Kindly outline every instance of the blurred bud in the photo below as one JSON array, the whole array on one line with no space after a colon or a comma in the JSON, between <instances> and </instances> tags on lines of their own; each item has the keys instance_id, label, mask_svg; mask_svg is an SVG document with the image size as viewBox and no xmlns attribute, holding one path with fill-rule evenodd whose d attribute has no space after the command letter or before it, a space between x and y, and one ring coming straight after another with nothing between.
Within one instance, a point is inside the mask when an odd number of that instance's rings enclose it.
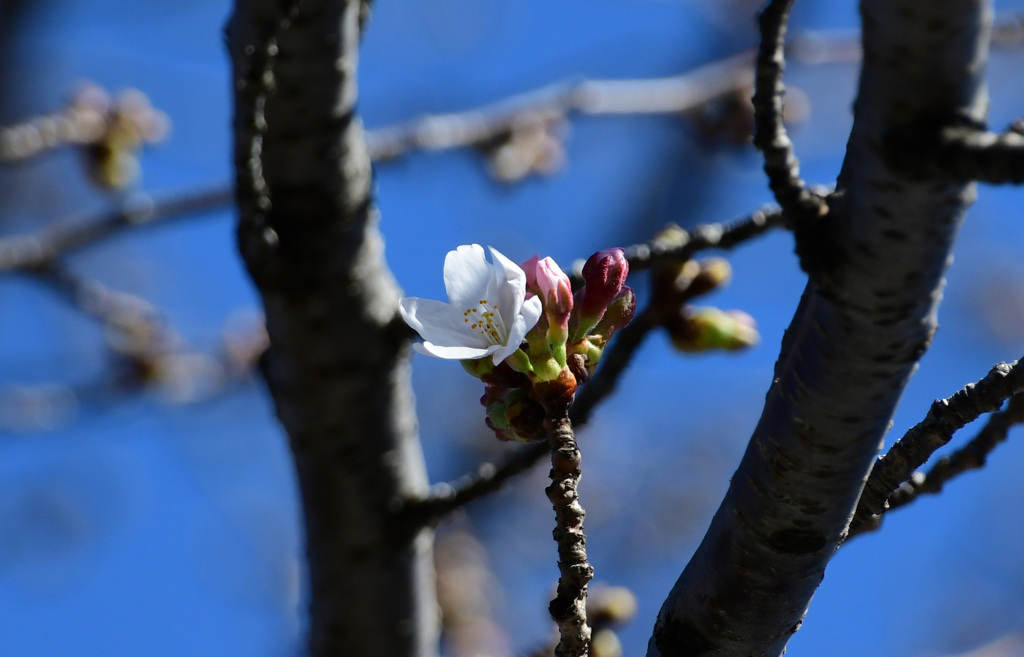
<instances>
[{"instance_id":1,"label":"blurred bud","mask_svg":"<svg viewBox=\"0 0 1024 657\"><path fill-rule=\"evenodd\" d=\"M652 242L656 247L658 251L667 251L676 248L680 248L691 240L690 233L678 225L671 222L653 236Z\"/></svg>"},{"instance_id":2,"label":"blurred bud","mask_svg":"<svg viewBox=\"0 0 1024 657\"><path fill-rule=\"evenodd\" d=\"M588 259L583 268L584 287L577 293L576 305L570 328L570 340L575 343L586 336L594 328L604 315L606 309L620 292L627 278L629 267L624 252L620 247L598 251Z\"/></svg>"},{"instance_id":3,"label":"blurred bud","mask_svg":"<svg viewBox=\"0 0 1024 657\"><path fill-rule=\"evenodd\" d=\"M738 310L724 311L711 307L685 309L677 316L664 323L665 327L669 332L673 345L678 349L685 352L700 352L714 349L737 350L756 345L760 340L755 321L750 315Z\"/></svg>"},{"instance_id":4,"label":"blurred bud","mask_svg":"<svg viewBox=\"0 0 1024 657\"><path fill-rule=\"evenodd\" d=\"M489 159L489 169L492 176L504 183L515 183L533 174L551 175L562 168L566 160L565 150L562 142L564 122L561 117L545 117L532 112L518 118L502 138L481 146Z\"/></svg>"},{"instance_id":5,"label":"blurred bud","mask_svg":"<svg viewBox=\"0 0 1024 657\"><path fill-rule=\"evenodd\" d=\"M170 130L170 122L166 114L154 108L144 93L134 89L124 90L113 103L103 90L93 85L87 85L80 90L72 102L71 109L80 125L81 143L86 144L85 155L87 169L95 183L107 189L120 189L138 180L140 172L138 152L144 145L156 143L165 139Z\"/></svg>"},{"instance_id":6,"label":"blurred bud","mask_svg":"<svg viewBox=\"0 0 1024 657\"><path fill-rule=\"evenodd\" d=\"M637 613L638 605L635 595L627 587L596 585L587 600L587 611L588 619L594 627L625 624L632 620Z\"/></svg>"},{"instance_id":7,"label":"blurred bud","mask_svg":"<svg viewBox=\"0 0 1024 657\"><path fill-rule=\"evenodd\" d=\"M673 314L685 303L692 299L710 292L729 283L731 279L731 267L728 261L723 258L712 258L701 262L691 260L681 263L670 263L656 267L651 276L651 288L652 298L659 312L665 314Z\"/></svg>"},{"instance_id":8,"label":"blurred bud","mask_svg":"<svg viewBox=\"0 0 1024 657\"><path fill-rule=\"evenodd\" d=\"M617 634L612 629L604 628L594 632L591 642L590 653L591 657L621 657L623 651L621 642Z\"/></svg>"}]
</instances>

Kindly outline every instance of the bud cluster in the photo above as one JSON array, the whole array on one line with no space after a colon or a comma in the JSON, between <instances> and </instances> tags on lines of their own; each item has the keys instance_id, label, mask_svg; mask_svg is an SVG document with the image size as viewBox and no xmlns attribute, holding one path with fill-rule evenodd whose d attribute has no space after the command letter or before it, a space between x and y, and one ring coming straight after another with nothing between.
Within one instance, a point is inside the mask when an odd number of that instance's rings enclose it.
<instances>
[{"instance_id":1,"label":"bud cluster","mask_svg":"<svg viewBox=\"0 0 1024 657\"><path fill-rule=\"evenodd\" d=\"M584 285L574 294L568 277L551 258L534 257L521 264L526 276L527 298L535 296L541 300L543 310L539 320L527 334L520 350L494 367L485 360L462 361L467 370L487 384L481 402L487 411L487 423L500 439L534 443L545 438L543 423L546 408L569 404L578 384L586 382L594 370L608 341L634 317L636 302L635 293L624 284L628 273L628 263L622 250L617 248L598 252L589 259L583 269Z\"/></svg>"},{"instance_id":2,"label":"bud cluster","mask_svg":"<svg viewBox=\"0 0 1024 657\"><path fill-rule=\"evenodd\" d=\"M692 260L661 265L653 269L651 278L652 310L658 322L668 333L674 347L682 352L702 352L712 350L737 350L756 345L760 339L754 319L746 313L737 310L725 311L712 307L697 307L690 305L690 301L727 285L731 278L731 267L725 259L713 258L700 262ZM678 227L668 227L659 238L671 240Z\"/></svg>"}]
</instances>

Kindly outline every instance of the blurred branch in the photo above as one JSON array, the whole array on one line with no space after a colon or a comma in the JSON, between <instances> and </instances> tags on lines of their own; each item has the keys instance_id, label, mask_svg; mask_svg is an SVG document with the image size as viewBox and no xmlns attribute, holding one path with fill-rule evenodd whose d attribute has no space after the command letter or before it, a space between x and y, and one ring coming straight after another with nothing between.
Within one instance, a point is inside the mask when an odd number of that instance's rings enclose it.
<instances>
[{"instance_id":1,"label":"blurred branch","mask_svg":"<svg viewBox=\"0 0 1024 657\"><path fill-rule=\"evenodd\" d=\"M1010 130L1004 133L995 133L972 128L947 130L942 134L936 164L942 171L958 180L973 180L993 184L1021 184L1024 179L1024 120L1018 119Z\"/></svg>"},{"instance_id":2,"label":"blurred branch","mask_svg":"<svg viewBox=\"0 0 1024 657\"><path fill-rule=\"evenodd\" d=\"M92 217L73 216L58 221L32 234L0 238L0 273L16 270L29 271L46 268L60 257L98 242L126 229L152 225L170 219L183 218L226 206L233 200L233 190L227 186L215 186L209 188L171 194L156 198L141 192L130 195L118 208Z\"/></svg>"},{"instance_id":3,"label":"blurred branch","mask_svg":"<svg viewBox=\"0 0 1024 657\"><path fill-rule=\"evenodd\" d=\"M1017 630L999 637L982 646L963 652L952 654L944 655L941 657L1019 657L1024 651L1024 631Z\"/></svg>"},{"instance_id":4,"label":"blurred branch","mask_svg":"<svg viewBox=\"0 0 1024 657\"><path fill-rule=\"evenodd\" d=\"M66 145L98 145L112 138L123 140L130 134L137 145L159 141L167 132L169 122L165 114L151 107L148 98L137 90L130 89L121 93L115 103L101 87L87 82L72 96L66 108L57 112L32 118L22 123L0 127L0 162L18 162Z\"/></svg>"},{"instance_id":5,"label":"blurred branch","mask_svg":"<svg viewBox=\"0 0 1024 657\"><path fill-rule=\"evenodd\" d=\"M574 114L587 115L659 114L688 112L709 101L750 86L752 78L749 68L752 53L744 52L701 67L682 75L656 79L616 80L575 80L554 84L468 111L427 116L389 127L373 130L367 136L368 148L374 159L391 160L415 150L439 150L457 147L480 145L509 133L517 124L529 119L552 121Z\"/></svg>"},{"instance_id":6,"label":"blurred branch","mask_svg":"<svg viewBox=\"0 0 1024 657\"><path fill-rule=\"evenodd\" d=\"M56 292L60 298L99 322L104 331L107 346L115 360L114 385L119 388L159 388L166 397L176 403L205 400L227 388L231 383L247 378L253 371L268 343L262 318L241 319L238 315L230 316L221 332L221 349L215 353L205 353L189 347L167 323L159 309L141 297L112 289L95 280L79 276L59 262L55 261L34 272L34 280Z\"/></svg>"},{"instance_id":7,"label":"blurred branch","mask_svg":"<svg viewBox=\"0 0 1024 657\"><path fill-rule=\"evenodd\" d=\"M139 170L138 151L144 146L162 141L169 132L170 122L166 114L152 107L149 99L143 92L133 89L124 90L112 99L106 91L93 83L86 83L76 92L62 111L34 118L20 124L0 128L0 163L18 163L66 145L82 146L83 160L91 180L104 189L120 189L137 179Z\"/></svg>"},{"instance_id":8,"label":"blurred branch","mask_svg":"<svg viewBox=\"0 0 1024 657\"><path fill-rule=\"evenodd\" d=\"M163 332L162 323L159 318L159 313L153 305L141 298L127 293L114 291L95 280L79 277L59 261L53 260L34 271L36 280L48 286L74 307L105 325L121 323L129 320L147 326L147 332L155 335Z\"/></svg>"},{"instance_id":9,"label":"blurred branch","mask_svg":"<svg viewBox=\"0 0 1024 657\"><path fill-rule=\"evenodd\" d=\"M1006 439L1012 426L1024 423L1024 394L1018 393L1011 397L1006 409L992 414L986 424L971 441L948 456L942 458L926 473L916 472L891 493L884 509L880 514L868 517L852 526L847 539L879 529L886 514L897 508L908 505L923 495L940 493L947 482L966 472L985 467L989 454Z\"/></svg>"},{"instance_id":10,"label":"blurred branch","mask_svg":"<svg viewBox=\"0 0 1024 657\"><path fill-rule=\"evenodd\" d=\"M496 142L532 132L538 125L546 129L572 115L604 116L646 114L688 114L714 102L739 94L745 102L754 86L753 65L758 55L752 48L680 75L650 79L596 80L580 79L557 83L472 110L426 116L366 132L367 146L372 160L389 161L418 150L433 151L464 147L488 148ZM0 162L19 162L64 146L102 147L115 150L159 141L167 134L169 122L165 114L152 108L143 93L129 89L112 100L105 91L90 82L72 96L65 109L0 128ZM809 65L857 62L861 57L860 35L855 31L808 31L785 45L786 56ZM1024 17L1013 13L994 22L992 45L1010 50L1024 45ZM369 3L363 2L364 21Z\"/></svg>"},{"instance_id":11,"label":"blurred branch","mask_svg":"<svg viewBox=\"0 0 1024 657\"><path fill-rule=\"evenodd\" d=\"M465 147L489 148L496 142L516 138L516 133L534 133L539 126L548 130L573 115L592 116L686 114L698 111L710 103L739 95L746 105L755 85L754 64L759 53L751 49L699 67L681 75L649 79L597 80L578 79L557 83L467 111L425 116L391 126L367 131L367 146L372 158L378 161L393 160L418 150L434 151ZM860 34L848 31L807 32L785 46L785 52L796 60L809 65L857 61L861 58ZM777 96L778 110L766 114L773 122L782 120L781 97L785 90L779 79L782 69L782 28L775 42L765 40L770 49L761 53L765 59L761 71L767 86L762 99L768 106L773 104L772 96ZM995 23L994 43L1015 48L1024 43L1024 23L1021 16L1011 15ZM777 17L768 16L778 29ZM771 63L776 55L779 59L777 66ZM767 134L774 135L773 125Z\"/></svg>"},{"instance_id":12,"label":"blurred branch","mask_svg":"<svg viewBox=\"0 0 1024 657\"><path fill-rule=\"evenodd\" d=\"M924 420L917 424L895 443L887 453L879 458L871 470L850 526L850 533L858 531L860 525L874 516L884 513L887 507L887 501L936 450L947 444L955 432L984 413L997 410L1005 400L1024 391L1024 365L1015 360L1012 364L1001 363L993 367L987 376L975 383L969 384L949 398L935 401Z\"/></svg>"}]
</instances>

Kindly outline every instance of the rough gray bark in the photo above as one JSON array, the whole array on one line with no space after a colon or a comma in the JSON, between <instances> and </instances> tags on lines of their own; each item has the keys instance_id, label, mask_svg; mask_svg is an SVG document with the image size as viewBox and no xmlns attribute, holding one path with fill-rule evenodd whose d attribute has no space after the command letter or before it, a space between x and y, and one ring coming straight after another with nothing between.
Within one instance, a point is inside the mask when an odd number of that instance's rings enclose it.
<instances>
[{"instance_id":1,"label":"rough gray bark","mask_svg":"<svg viewBox=\"0 0 1024 657\"><path fill-rule=\"evenodd\" d=\"M425 495L428 485L419 446L409 382L407 334L396 320L399 292L386 265L371 194L372 176L360 122L355 112L357 51L362 3L358 0L306 0L283 29L280 3L270 0L238 0L227 30L236 90L235 123L239 248L263 300L271 346L262 367L292 448L304 514L310 586L309 651L314 657L363 656L395 657L436 655L437 617L429 531L413 526L399 511L397 500ZM265 74L268 37L278 40L271 78Z\"/></svg>"},{"instance_id":2,"label":"rough gray bark","mask_svg":"<svg viewBox=\"0 0 1024 657\"><path fill-rule=\"evenodd\" d=\"M974 196L973 185L936 179L919 170L893 168L889 145L901 131L984 122L986 106L984 75L990 19L990 3L977 0L866 0L862 1L864 62L855 110L855 122L830 212L820 227L807 233L802 249L819 251L811 278L786 337L761 418L729 490L704 539L664 603L648 648L651 656L777 657L800 624L831 556L842 541L865 480L904 387L934 333L945 268L961 218Z\"/></svg>"}]
</instances>

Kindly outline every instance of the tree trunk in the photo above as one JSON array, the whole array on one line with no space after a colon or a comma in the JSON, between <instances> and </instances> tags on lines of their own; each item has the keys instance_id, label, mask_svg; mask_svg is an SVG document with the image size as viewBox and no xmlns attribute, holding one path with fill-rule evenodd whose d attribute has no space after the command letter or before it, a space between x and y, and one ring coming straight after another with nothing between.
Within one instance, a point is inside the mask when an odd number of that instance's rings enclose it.
<instances>
[{"instance_id":1,"label":"tree trunk","mask_svg":"<svg viewBox=\"0 0 1024 657\"><path fill-rule=\"evenodd\" d=\"M783 344L763 413L727 494L704 539L662 606L649 647L648 656L779 656L802 619L832 555L842 541L865 480L903 390L936 329L936 313L951 248L963 215L974 196L974 185L940 181L913 170L893 168L887 149L899 133L983 121L987 102L984 80L990 13L989 3L978 0L866 0L862 1L864 57L853 130L830 213L815 234L817 243L801 245L821 255L811 259L828 265L811 271L809 282Z\"/></svg>"},{"instance_id":2,"label":"tree trunk","mask_svg":"<svg viewBox=\"0 0 1024 657\"><path fill-rule=\"evenodd\" d=\"M227 30L234 70L235 120L239 248L263 300L271 346L262 367L294 457L304 516L310 584L309 652L314 657L403 657L436 655L437 623L430 531L407 525L397 513L397 499L424 494L428 483L418 440L410 385L408 339L396 315L399 291L386 265L371 194L372 174L355 105L361 1L357 0L305 0L287 22L276 0L238 0Z\"/></svg>"}]
</instances>

